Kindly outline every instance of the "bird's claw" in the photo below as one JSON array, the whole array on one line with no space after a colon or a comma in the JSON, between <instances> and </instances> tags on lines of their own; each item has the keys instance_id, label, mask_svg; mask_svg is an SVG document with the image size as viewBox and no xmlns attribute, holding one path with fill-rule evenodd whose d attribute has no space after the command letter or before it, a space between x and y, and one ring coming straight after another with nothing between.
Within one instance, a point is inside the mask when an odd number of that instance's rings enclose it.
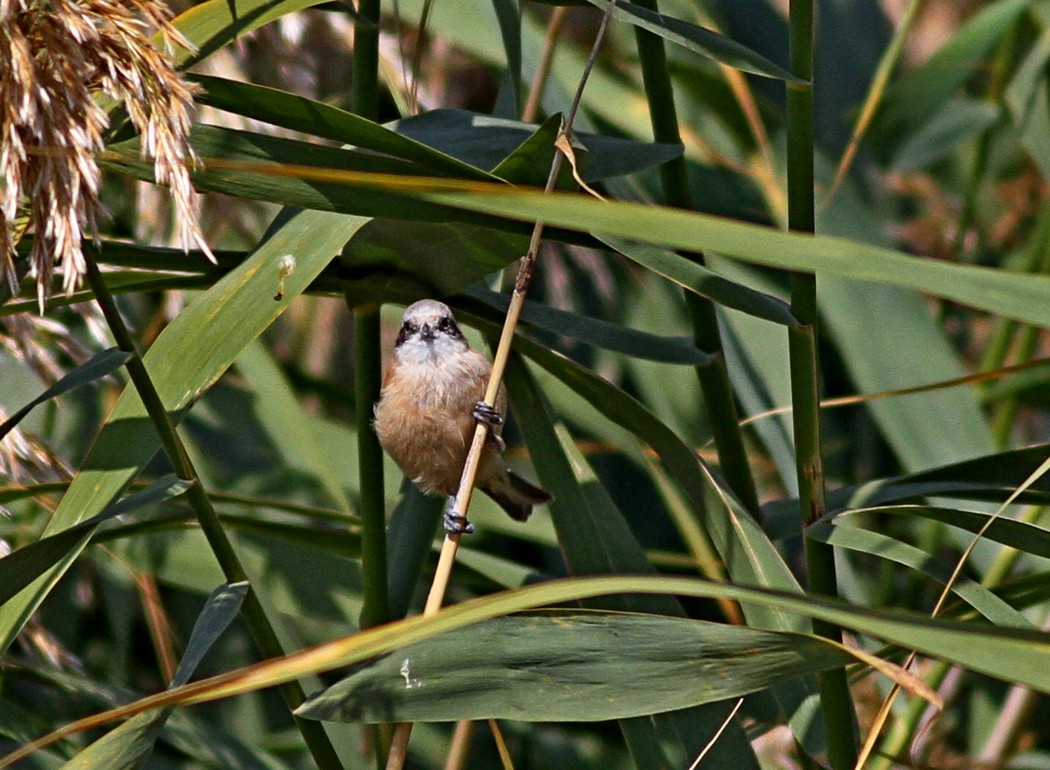
<instances>
[{"instance_id":1,"label":"bird's claw","mask_svg":"<svg viewBox=\"0 0 1050 770\"><path fill-rule=\"evenodd\" d=\"M475 530L474 525L470 523L466 516L458 513L454 510L451 504L444 514L443 524L446 532L450 534L472 534Z\"/></svg>"},{"instance_id":2,"label":"bird's claw","mask_svg":"<svg viewBox=\"0 0 1050 770\"><path fill-rule=\"evenodd\" d=\"M479 401L474 406L472 412L472 416L477 420L491 427L497 426L503 424L503 419L495 407L488 404L483 401Z\"/></svg>"}]
</instances>

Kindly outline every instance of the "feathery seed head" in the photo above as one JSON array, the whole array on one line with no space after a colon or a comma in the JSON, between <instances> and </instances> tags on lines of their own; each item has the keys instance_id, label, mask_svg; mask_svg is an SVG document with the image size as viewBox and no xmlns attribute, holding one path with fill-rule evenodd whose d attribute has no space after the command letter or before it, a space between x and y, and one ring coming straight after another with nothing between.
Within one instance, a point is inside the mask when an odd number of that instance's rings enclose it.
<instances>
[{"instance_id":1,"label":"feathery seed head","mask_svg":"<svg viewBox=\"0 0 1050 770\"><path fill-rule=\"evenodd\" d=\"M20 278L15 260L16 224L21 208L35 234L26 272L36 279L41 306L48 295L53 271L59 267L64 291L73 291L86 267L82 244L85 233L97 238L97 221L103 210L99 197L101 176L96 157L103 148L109 117L96 97L102 94L122 104L142 138L142 153L154 162L156 182L168 186L176 209L184 249L195 243L211 256L193 209L189 166L195 159L188 142L193 86L179 76L168 54L157 49L149 36L154 29L166 50L192 47L170 23L168 11L158 0L0 0L0 270L14 293Z\"/></svg>"}]
</instances>

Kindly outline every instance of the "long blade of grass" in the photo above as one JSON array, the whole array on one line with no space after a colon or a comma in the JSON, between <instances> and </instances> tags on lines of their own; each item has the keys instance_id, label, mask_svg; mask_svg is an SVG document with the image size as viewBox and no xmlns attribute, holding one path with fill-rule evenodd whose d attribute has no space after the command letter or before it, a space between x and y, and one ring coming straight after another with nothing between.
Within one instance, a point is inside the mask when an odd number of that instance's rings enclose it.
<instances>
[{"instance_id":1,"label":"long blade of grass","mask_svg":"<svg viewBox=\"0 0 1050 770\"><path fill-rule=\"evenodd\" d=\"M63 770L93 770L104 767L108 770L133 770L142 766L152 754L156 740L171 714L173 706L152 712L138 715L110 732L81 751L71 760L63 765ZM212 593L198 617L184 653L170 687L176 687L187 682L204 656L237 615L249 586L245 582L220 586Z\"/></svg>"},{"instance_id":2,"label":"long blade of grass","mask_svg":"<svg viewBox=\"0 0 1050 770\"><path fill-rule=\"evenodd\" d=\"M622 0L614 0L613 17L618 20L627 22L676 44L719 62L741 70L766 77L794 83L801 82L799 78L743 45L710 30L658 12L642 5ZM603 10L609 4L606 0L588 0L591 4Z\"/></svg>"},{"instance_id":3,"label":"long blade of grass","mask_svg":"<svg viewBox=\"0 0 1050 770\"><path fill-rule=\"evenodd\" d=\"M230 366L240 351L287 308L287 301L302 292L364 220L338 215L307 212L292 216L267 239L248 260L193 303L167 327L147 353L144 360L170 414L179 416ZM61 531L105 509L120 494L156 452L160 443L135 390L126 388L45 531L45 535ZM53 584L80 551L78 547L54 563L48 573L0 608L0 649L6 649ZM295 254L297 269L285 282L285 302L272 300L278 280L277 262L286 254Z\"/></svg>"},{"instance_id":4,"label":"long blade of grass","mask_svg":"<svg viewBox=\"0 0 1050 770\"><path fill-rule=\"evenodd\" d=\"M82 385L91 383L108 375L119 368L128 360L131 355L116 348L110 348L94 356L89 360L68 373L24 406L9 416L0 426L0 440L37 406Z\"/></svg>"},{"instance_id":5,"label":"long blade of grass","mask_svg":"<svg viewBox=\"0 0 1050 770\"><path fill-rule=\"evenodd\" d=\"M356 663L447 631L503 615L537 607L621 593L651 593L709 598L722 597L749 604L759 604L824 620L1006 680L1028 684L1041 691L1050 693L1050 642L1043 632L932 618L925 615L886 609L874 610L854 607L840 601L779 591L703 581L695 578L603 576L560 580L459 603L429 617L420 616L357 634L282 658L203 680L80 720L1 759L0 767L6 767L46 744L67 735L157 707L211 701L254 690L310 673Z\"/></svg>"},{"instance_id":6,"label":"long blade of grass","mask_svg":"<svg viewBox=\"0 0 1050 770\"><path fill-rule=\"evenodd\" d=\"M750 694L796 677L856 661L847 649L810 635L787 634L664 616L576 611L507 616L441 635L374 660L309 699L298 712L310 718L334 721L439 721L496 718L538 722L559 721L599 721L663 713Z\"/></svg>"}]
</instances>

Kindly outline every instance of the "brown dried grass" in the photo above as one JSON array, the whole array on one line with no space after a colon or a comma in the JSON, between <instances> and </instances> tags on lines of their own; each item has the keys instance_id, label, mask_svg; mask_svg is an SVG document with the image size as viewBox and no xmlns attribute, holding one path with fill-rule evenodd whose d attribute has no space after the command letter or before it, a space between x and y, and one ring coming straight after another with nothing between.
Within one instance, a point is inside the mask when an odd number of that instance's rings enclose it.
<instances>
[{"instance_id":1,"label":"brown dried grass","mask_svg":"<svg viewBox=\"0 0 1050 770\"><path fill-rule=\"evenodd\" d=\"M101 178L97 160L112 119L106 105L120 104L141 136L143 156L154 160L156 181L168 187L175 207L184 249L194 242L210 254L195 216L189 170L194 158L188 139L194 87L177 73L168 54L154 46L153 31L165 49L190 46L171 24L167 8L154 0L0 0L0 178L0 268L14 293L19 289L15 252L18 214L25 216L34 235L27 274L36 279L38 300L43 303L50 291L52 274L59 270L65 292L75 289L86 267L82 243L86 234L97 238L97 221L105 214L99 198Z\"/></svg>"}]
</instances>

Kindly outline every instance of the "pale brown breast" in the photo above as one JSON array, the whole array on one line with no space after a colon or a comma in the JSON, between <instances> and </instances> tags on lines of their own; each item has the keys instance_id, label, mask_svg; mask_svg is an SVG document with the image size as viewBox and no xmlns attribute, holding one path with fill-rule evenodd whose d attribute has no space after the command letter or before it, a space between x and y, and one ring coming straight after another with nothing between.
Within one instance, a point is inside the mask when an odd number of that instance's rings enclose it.
<instances>
[{"instance_id":1,"label":"pale brown breast","mask_svg":"<svg viewBox=\"0 0 1050 770\"><path fill-rule=\"evenodd\" d=\"M395 360L386 372L380 400L376 406L374 426L381 445L410 479L425 493L451 495L456 492L469 446L473 438L476 423L472 415L473 406L483 398L491 366L485 357L471 349L438 366L399 367ZM496 405L502 415L506 410L506 394L502 387ZM486 455L497 453L498 441L486 448Z\"/></svg>"}]
</instances>

